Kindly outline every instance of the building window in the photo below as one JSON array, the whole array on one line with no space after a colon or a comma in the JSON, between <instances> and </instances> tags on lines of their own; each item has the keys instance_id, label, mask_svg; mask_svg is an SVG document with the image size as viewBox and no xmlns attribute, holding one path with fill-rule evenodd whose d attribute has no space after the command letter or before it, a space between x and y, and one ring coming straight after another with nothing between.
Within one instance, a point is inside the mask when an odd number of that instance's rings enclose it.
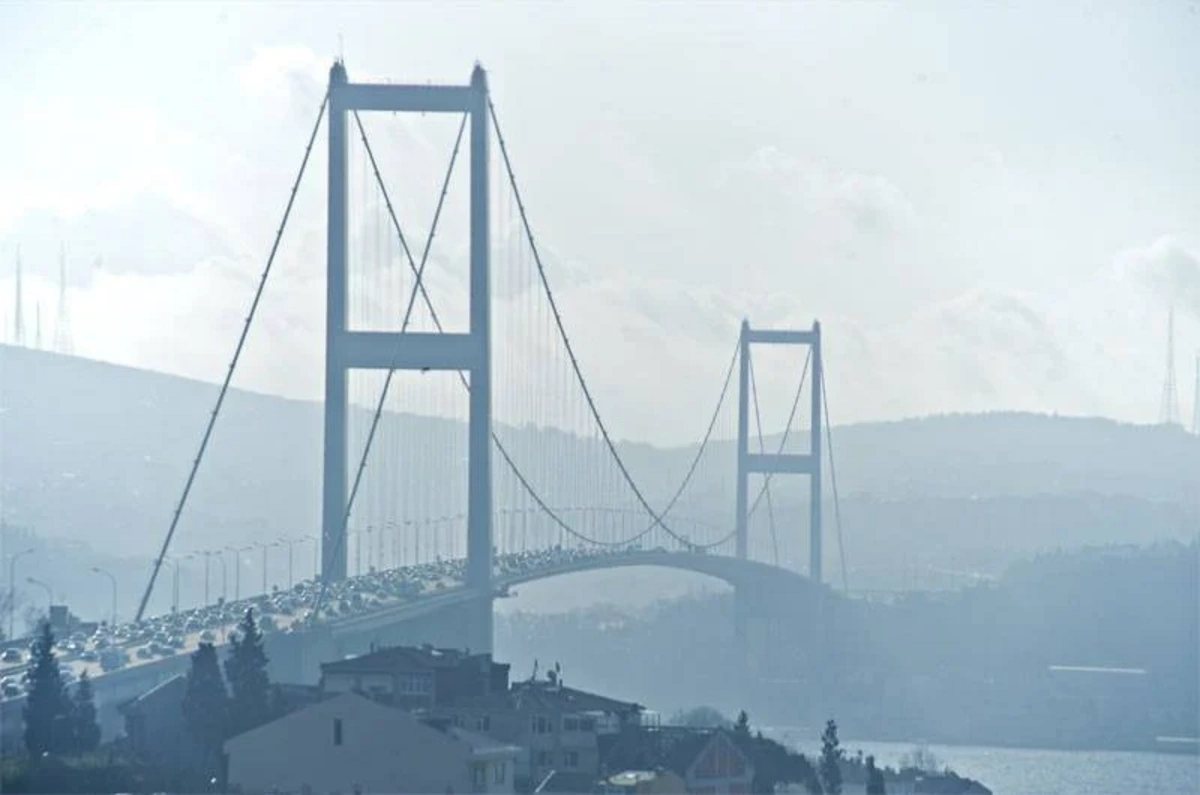
<instances>
[{"instance_id":1,"label":"building window","mask_svg":"<svg viewBox=\"0 0 1200 795\"><path fill-rule=\"evenodd\" d=\"M472 786L474 792L484 792L487 786L486 769L486 765L482 764L474 764L472 767Z\"/></svg>"},{"instance_id":2,"label":"building window","mask_svg":"<svg viewBox=\"0 0 1200 795\"><path fill-rule=\"evenodd\" d=\"M490 730L490 715L485 715L477 718L476 723L476 730L485 732Z\"/></svg>"},{"instance_id":3,"label":"building window","mask_svg":"<svg viewBox=\"0 0 1200 795\"><path fill-rule=\"evenodd\" d=\"M533 716L531 723L531 730L533 734L550 734L553 730L553 721L548 717L543 715Z\"/></svg>"},{"instance_id":4,"label":"building window","mask_svg":"<svg viewBox=\"0 0 1200 795\"><path fill-rule=\"evenodd\" d=\"M578 731L580 727L580 721L578 717L574 716L564 716L563 721L563 731L570 732Z\"/></svg>"},{"instance_id":5,"label":"building window","mask_svg":"<svg viewBox=\"0 0 1200 795\"><path fill-rule=\"evenodd\" d=\"M577 751L568 751L564 753L564 766L569 769L574 769L579 767L579 755Z\"/></svg>"},{"instance_id":6,"label":"building window","mask_svg":"<svg viewBox=\"0 0 1200 795\"><path fill-rule=\"evenodd\" d=\"M594 718L586 717L580 719L579 726L580 731L587 732L594 732L596 729L596 722Z\"/></svg>"},{"instance_id":7,"label":"building window","mask_svg":"<svg viewBox=\"0 0 1200 795\"><path fill-rule=\"evenodd\" d=\"M334 719L333 729L334 733L334 737L333 741L335 746L341 746L343 743L343 724L341 719L339 718Z\"/></svg>"},{"instance_id":8,"label":"building window","mask_svg":"<svg viewBox=\"0 0 1200 795\"><path fill-rule=\"evenodd\" d=\"M537 751L536 762L539 767L550 767L553 763L553 754L548 751Z\"/></svg>"},{"instance_id":9,"label":"building window","mask_svg":"<svg viewBox=\"0 0 1200 795\"><path fill-rule=\"evenodd\" d=\"M494 767L494 773L493 780L495 784L501 784L505 783L507 771L506 770L506 762L498 762Z\"/></svg>"}]
</instances>

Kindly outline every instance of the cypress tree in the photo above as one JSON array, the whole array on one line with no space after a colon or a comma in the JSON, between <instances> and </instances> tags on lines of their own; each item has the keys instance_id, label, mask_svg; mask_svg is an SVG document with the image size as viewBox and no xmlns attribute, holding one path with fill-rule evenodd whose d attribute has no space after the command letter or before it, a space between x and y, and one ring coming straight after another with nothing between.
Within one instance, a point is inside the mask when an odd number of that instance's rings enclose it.
<instances>
[{"instance_id":1,"label":"cypress tree","mask_svg":"<svg viewBox=\"0 0 1200 795\"><path fill-rule=\"evenodd\" d=\"M24 711L24 738L26 747L31 755L38 756L47 753L61 753L70 750L73 743L70 721L70 702L53 648L55 641L53 631L48 621L44 620L38 625L38 633L33 646L29 682L29 689Z\"/></svg>"},{"instance_id":2,"label":"cypress tree","mask_svg":"<svg viewBox=\"0 0 1200 795\"><path fill-rule=\"evenodd\" d=\"M230 736L235 735L268 722L272 715L271 687L266 669L268 661L265 653L262 634L256 624L252 609L247 609L237 631L230 639L230 652L225 664L225 673L231 690L230 717Z\"/></svg>"},{"instance_id":3,"label":"cypress tree","mask_svg":"<svg viewBox=\"0 0 1200 795\"><path fill-rule=\"evenodd\" d=\"M182 707L188 729L203 748L211 771L218 769L222 744L227 735L228 725L228 699L215 648L212 643L202 642L191 657L191 668L188 675Z\"/></svg>"},{"instance_id":4,"label":"cypress tree","mask_svg":"<svg viewBox=\"0 0 1200 795\"><path fill-rule=\"evenodd\" d=\"M77 753L84 753L94 750L98 747L101 735L90 677L85 669L81 675L73 696L71 707L71 718L74 749Z\"/></svg>"},{"instance_id":5,"label":"cypress tree","mask_svg":"<svg viewBox=\"0 0 1200 795\"><path fill-rule=\"evenodd\" d=\"M822 734L822 747L819 765L819 771L823 792L827 795L840 795L842 788L842 777L840 766L842 755L835 720L829 719Z\"/></svg>"}]
</instances>

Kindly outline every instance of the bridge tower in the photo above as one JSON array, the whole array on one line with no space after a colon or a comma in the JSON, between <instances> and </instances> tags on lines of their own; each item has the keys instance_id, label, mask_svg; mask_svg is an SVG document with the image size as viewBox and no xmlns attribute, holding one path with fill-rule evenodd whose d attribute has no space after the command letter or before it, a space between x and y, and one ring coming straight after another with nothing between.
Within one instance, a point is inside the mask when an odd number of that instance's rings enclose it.
<instances>
[{"instance_id":1,"label":"bridge tower","mask_svg":"<svg viewBox=\"0 0 1200 795\"><path fill-rule=\"evenodd\" d=\"M339 60L331 69L329 82L326 352L325 369L324 452L321 577L332 582L347 576L347 375L353 369L463 371L469 379L467 549L466 585L482 594L467 616L464 639L473 652L492 650L492 544L489 235L488 196L488 91L485 71L476 64L469 85L409 85L350 83L343 63ZM470 240L469 332L463 333L366 332L347 328L348 300L348 143L347 130L348 114L357 111L469 114L470 184L469 192Z\"/></svg>"},{"instance_id":2,"label":"bridge tower","mask_svg":"<svg viewBox=\"0 0 1200 795\"><path fill-rule=\"evenodd\" d=\"M822 379L821 332L819 322L814 321L811 330L753 330L745 319L740 331L736 506L736 555L740 560L748 557L748 528L749 516L748 493L749 477L752 473L771 474L800 474L810 476L810 548L809 577L819 584L822 580L821 443L822 425ZM749 381L751 348L753 344L808 345L811 350L811 437L809 453L751 454L749 444L749 416L750 406ZM745 637L745 615L741 609L735 608L735 623L739 637Z\"/></svg>"}]
</instances>

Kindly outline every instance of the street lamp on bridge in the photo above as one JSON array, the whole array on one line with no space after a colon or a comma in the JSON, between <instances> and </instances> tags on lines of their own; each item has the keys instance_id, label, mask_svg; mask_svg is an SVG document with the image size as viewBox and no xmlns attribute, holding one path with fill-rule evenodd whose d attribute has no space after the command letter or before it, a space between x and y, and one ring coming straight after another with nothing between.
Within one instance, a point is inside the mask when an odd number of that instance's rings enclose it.
<instances>
[{"instance_id":1,"label":"street lamp on bridge","mask_svg":"<svg viewBox=\"0 0 1200 795\"><path fill-rule=\"evenodd\" d=\"M46 591L48 600L47 615L48 617L50 612L49 608L54 605L54 595L52 587L48 584L42 581L32 577L27 577L27 582L42 588Z\"/></svg>"},{"instance_id":2,"label":"street lamp on bridge","mask_svg":"<svg viewBox=\"0 0 1200 795\"><path fill-rule=\"evenodd\" d=\"M264 596L269 593L268 582L268 548L280 546L281 541L273 542L257 542L252 546L262 549L262 592Z\"/></svg>"},{"instance_id":3,"label":"street lamp on bridge","mask_svg":"<svg viewBox=\"0 0 1200 795\"><path fill-rule=\"evenodd\" d=\"M229 551L233 552L235 557L235 592L234 601L240 601L240 575L241 553L253 550L254 546L236 547L231 547L225 548Z\"/></svg>"},{"instance_id":4,"label":"street lamp on bridge","mask_svg":"<svg viewBox=\"0 0 1200 795\"><path fill-rule=\"evenodd\" d=\"M117 623L117 585L115 576L111 573L99 567L92 567L92 572L103 575L109 579L111 587L111 609L110 626L116 627Z\"/></svg>"},{"instance_id":5,"label":"street lamp on bridge","mask_svg":"<svg viewBox=\"0 0 1200 795\"><path fill-rule=\"evenodd\" d=\"M11 640L14 635L15 613L16 609L15 574L16 564L19 558L34 552L36 548L30 547L30 548L14 553L9 556L9 627L8 636Z\"/></svg>"}]
</instances>

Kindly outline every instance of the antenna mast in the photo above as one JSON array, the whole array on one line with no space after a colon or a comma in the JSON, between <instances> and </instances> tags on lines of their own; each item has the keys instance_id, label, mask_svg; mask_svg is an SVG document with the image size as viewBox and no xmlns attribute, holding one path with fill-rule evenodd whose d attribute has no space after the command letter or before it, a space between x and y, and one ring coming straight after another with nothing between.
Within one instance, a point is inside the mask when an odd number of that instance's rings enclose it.
<instances>
[{"instance_id":1,"label":"antenna mast","mask_svg":"<svg viewBox=\"0 0 1200 795\"><path fill-rule=\"evenodd\" d=\"M1200 436L1200 353L1196 355L1195 378L1195 383L1193 395L1193 411L1192 430L1193 434Z\"/></svg>"},{"instance_id":2,"label":"antenna mast","mask_svg":"<svg viewBox=\"0 0 1200 795\"><path fill-rule=\"evenodd\" d=\"M15 279L15 307L13 344L17 346L24 346L24 324L22 310L23 299L22 294L22 268L19 245L16 252Z\"/></svg>"},{"instance_id":3,"label":"antenna mast","mask_svg":"<svg viewBox=\"0 0 1200 795\"><path fill-rule=\"evenodd\" d=\"M1166 373L1160 409L1160 425L1181 425L1174 366L1175 361L1174 350L1174 307L1170 307L1168 319L1167 354Z\"/></svg>"},{"instance_id":4,"label":"antenna mast","mask_svg":"<svg viewBox=\"0 0 1200 795\"><path fill-rule=\"evenodd\" d=\"M73 340L67 294L66 261L65 244L60 244L59 285L58 307L54 343L54 350L59 353L69 355L73 354Z\"/></svg>"}]
</instances>

